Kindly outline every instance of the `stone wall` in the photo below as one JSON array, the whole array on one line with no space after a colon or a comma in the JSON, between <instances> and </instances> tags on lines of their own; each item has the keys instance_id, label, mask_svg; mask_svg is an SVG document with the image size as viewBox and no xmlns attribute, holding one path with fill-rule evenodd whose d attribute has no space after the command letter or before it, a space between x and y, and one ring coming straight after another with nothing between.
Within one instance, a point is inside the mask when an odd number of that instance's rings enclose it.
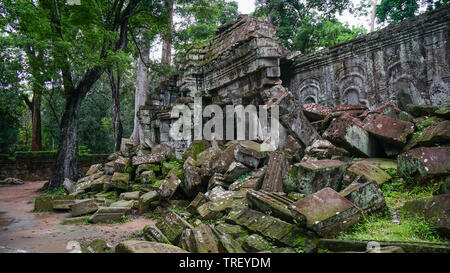
<instances>
[{"instance_id":1,"label":"stone wall","mask_svg":"<svg viewBox=\"0 0 450 273\"><path fill-rule=\"evenodd\" d=\"M8 155L0 155L0 179L11 177L18 178L27 181L39 181L48 180L52 173L52 169L54 165L54 156L45 155L41 156L25 155L16 155L15 159L8 158ZM104 154L95 154L90 156L81 156L79 162L80 167L82 170L83 174L88 170L91 165L106 162L108 155Z\"/></svg>"},{"instance_id":2,"label":"stone wall","mask_svg":"<svg viewBox=\"0 0 450 273\"><path fill-rule=\"evenodd\" d=\"M282 75L283 83L298 99L301 104L313 102L333 106L340 104L362 104L372 108L381 103L394 99L402 109L407 103L437 105L450 103L449 89L450 81L450 45L449 41L450 27L450 7L447 6L356 39L306 56L300 56L291 61L287 61L282 67Z\"/></svg>"}]
</instances>

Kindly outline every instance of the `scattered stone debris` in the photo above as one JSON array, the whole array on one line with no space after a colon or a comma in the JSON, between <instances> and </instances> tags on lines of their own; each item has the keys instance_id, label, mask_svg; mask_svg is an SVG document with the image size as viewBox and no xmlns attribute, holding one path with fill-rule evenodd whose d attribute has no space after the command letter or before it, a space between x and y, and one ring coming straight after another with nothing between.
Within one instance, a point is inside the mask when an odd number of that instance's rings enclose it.
<instances>
[{"instance_id":1,"label":"scattered stone debris","mask_svg":"<svg viewBox=\"0 0 450 273\"><path fill-rule=\"evenodd\" d=\"M386 209L386 202L380 187L393 179L393 172L404 181L412 179L422 182L432 179L443 182L438 196L407 202L403 209L413 214L420 214L431 220L442 236L448 236L449 185L450 161L449 111L447 106L411 105L399 107L392 101L375 106L371 101L365 105L344 104L336 105L327 100L325 105L315 103L299 104L298 98L281 83L279 62L289 54L275 40L276 29L267 22L241 15L237 21L221 27L214 38L199 48L192 49L180 63L181 71L176 81L172 79L161 84L158 88L172 91L151 98L137 113L151 147L136 145L128 139L123 140L121 150L108 157L108 162L91 166L83 178L66 184L67 195L38 197L35 201L35 211L68 210L73 216L62 220L64 224L95 223L121 222L131 214L148 215L155 218L155 223L141 228L146 241L125 241L115 246L115 253L182 253L186 252L217 253L268 252L272 253L315 252L320 248L338 252L351 251L369 253L377 251L384 253L412 252L422 249L439 252L449 251L449 247L421 245L410 243L381 243L379 250L367 249L367 242L350 243L344 240L327 240L349 229L365 215ZM279 106L279 124L280 138L280 147L272 147L270 138L257 137L251 140L173 141L168 130L175 120L170 111L174 105L184 102L191 108L194 97L205 96L209 102L221 105L264 105L272 115L273 106ZM237 73L232 72L243 66L247 68Z\"/></svg>"}]
</instances>

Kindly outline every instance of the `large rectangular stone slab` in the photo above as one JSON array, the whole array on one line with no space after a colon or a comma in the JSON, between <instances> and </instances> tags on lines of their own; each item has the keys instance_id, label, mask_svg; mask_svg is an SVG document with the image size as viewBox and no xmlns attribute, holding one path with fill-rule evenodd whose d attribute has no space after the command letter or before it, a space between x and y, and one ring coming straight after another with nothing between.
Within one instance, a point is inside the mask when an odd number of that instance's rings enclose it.
<instances>
[{"instance_id":1,"label":"large rectangular stone slab","mask_svg":"<svg viewBox=\"0 0 450 273\"><path fill-rule=\"evenodd\" d=\"M92 213L98 210L98 202L94 199L90 199L92 200L87 200L80 202L77 203L71 206L71 213L72 217L75 217L84 215Z\"/></svg>"},{"instance_id":2,"label":"large rectangular stone slab","mask_svg":"<svg viewBox=\"0 0 450 273\"><path fill-rule=\"evenodd\" d=\"M402 154L398 158L398 173L403 177L408 178L412 177L421 181L428 178L444 176L450 174L450 147L424 147L411 150Z\"/></svg>"},{"instance_id":3,"label":"large rectangular stone slab","mask_svg":"<svg viewBox=\"0 0 450 273\"><path fill-rule=\"evenodd\" d=\"M175 212L169 211L155 224L158 229L165 235L168 240L174 244L177 244L184 229L193 229L193 227Z\"/></svg>"},{"instance_id":4,"label":"large rectangular stone slab","mask_svg":"<svg viewBox=\"0 0 450 273\"><path fill-rule=\"evenodd\" d=\"M249 190L247 193L247 198L249 207L255 210L270 214L270 215L281 219L290 223L294 221L292 220L294 219L290 210L290 206L292 205L293 201L287 198L274 193L262 191Z\"/></svg>"},{"instance_id":5,"label":"large rectangular stone slab","mask_svg":"<svg viewBox=\"0 0 450 273\"><path fill-rule=\"evenodd\" d=\"M97 211L89 218L89 222L93 223L110 222L118 222L122 221L123 217L131 212L131 209L127 207L99 207Z\"/></svg>"},{"instance_id":6,"label":"large rectangular stone slab","mask_svg":"<svg viewBox=\"0 0 450 273\"><path fill-rule=\"evenodd\" d=\"M266 173L262 185L261 189L265 191L274 192L283 192L283 178L286 172L290 169L290 165L288 160L282 153L276 152L272 152L270 155L268 164L266 168Z\"/></svg>"},{"instance_id":7,"label":"large rectangular stone slab","mask_svg":"<svg viewBox=\"0 0 450 273\"><path fill-rule=\"evenodd\" d=\"M305 230L300 227L277 218L248 208L244 208L242 209L230 211L226 218L227 222L234 223L245 227L251 231L259 233L266 237L270 238L288 246L308 248L311 247L315 235L312 233Z\"/></svg>"},{"instance_id":8,"label":"large rectangular stone slab","mask_svg":"<svg viewBox=\"0 0 450 273\"><path fill-rule=\"evenodd\" d=\"M377 157L380 153L380 148L377 140L372 136L363 128L363 124L356 118L346 115L343 116L332 121L330 125L322 136L338 147L344 148L351 153L358 156L369 157Z\"/></svg>"},{"instance_id":9,"label":"large rectangular stone slab","mask_svg":"<svg viewBox=\"0 0 450 273\"><path fill-rule=\"evenodd\" d=\"M408 136L414 132L414 124L410 122L404 121L398 119L394 119L383 115L377 114L373 114L366 117L363 122L364 123L363 128L371 134L389 144L396 145L405 145L407 141Z\"/></svg>"},{"instance_id":10,"label":"large rectangular stone slab","mask_svg":"<svg viewBox=\"0 0 450 273\"><path fill-rule=\"evenodd\" d=\"M348 163L336 160L332 160L324 159L326 160L307 161L298 163L293 166L290 171L287 172L283 181L285 191L289 192L296 191L306 195L314 193L324 188L329 187L337 191L341 190L341 185Z\"/></svg>"},{"instance_id":11,"label":"large rectangular stone slab","mask_svg":"<svg viewBox=\"0 0 450 273\"><path fill-rule=\"evenodd\" d=\"M362 211L351 202L343 197L331 188L325 188L315 193L307 196L297 201L290 207L294 217L300 220L304 219L306 216L306 226L310 229L314 231L319 235L323 237L332 237L346 230L354 224L358 222Z\"/></svg>"},{"instance_id":12,"label":"large rectangular stone slab","mask_svg":"<svg viewBox=\"0 0 450 273\"><path fill-rule=\"evenodd\" d=\"M391 179L393 178L387 173L373 164L369 162L365 161L361 161L354 164L349 167L346 172L346 176L344 180L352 182L359 177L364 177L368 181L374 181L380 186Z\"/></svg>"},{"instance_id":13,"label":"large rectangular stone slab","mask_svg":"<svg viewBox=\"0 0 450 273\"><path fill-rule=\"evenodd\" d=\"M344 197L350 201L358 207L364 211L364 213L369 214L379 211L386 208L386 203L382 192L379 186L375 181L371 181L367 182L366 178L359 178L344 189L339 193Z\"/></svg>"}]
</instances>

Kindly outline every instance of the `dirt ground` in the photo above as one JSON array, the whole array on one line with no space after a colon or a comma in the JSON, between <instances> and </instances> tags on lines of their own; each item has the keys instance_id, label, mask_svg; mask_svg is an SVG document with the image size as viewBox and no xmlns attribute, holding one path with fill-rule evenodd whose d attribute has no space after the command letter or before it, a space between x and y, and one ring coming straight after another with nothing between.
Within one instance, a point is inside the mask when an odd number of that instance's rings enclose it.
<instances>
[{"instance_id":1,"label":"dirt ground","mask_svg":"<svg viewBox=\"0 0 450 273\"><path fill-rule=\"evenodd\" d=\"M42 187L45 181L39 182L27 182L23 185L9 186L0 187L0 253L11 252L65 253L74 251L74 244L83 242L87 242L97 239L103 239L113 247L119 242L131 238L132 234L141 230L146 225L152 222L152 220L137 216L132 216L132 220L126 223L122 224L88 225L60 225L61 220L70 215L67 213L59 213L47 212L37 213L31 212L34 207L32 199L40 194L36 191Z\"/></svg>"}]
</instances>

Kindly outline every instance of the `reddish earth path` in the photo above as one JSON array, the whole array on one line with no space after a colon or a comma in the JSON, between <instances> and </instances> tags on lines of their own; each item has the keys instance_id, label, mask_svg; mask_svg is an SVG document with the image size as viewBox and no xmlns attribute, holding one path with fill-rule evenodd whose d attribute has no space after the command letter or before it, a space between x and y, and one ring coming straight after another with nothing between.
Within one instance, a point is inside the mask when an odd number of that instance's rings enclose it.
<instances>
[{"instance_id":1,"label":"reddish earth path","mask_svg":"<svg viewBox=\"0 0 450 273\"><path fill-rule=\"evenodd\" d=\"M27 182L23 185L13 186L6 186L0 187L0 253L5 252L41 252L45 253L60 252L71 252L67 248L70 241L75 241L79 242L97 239L104 239L111 245L115 245L120 241L128 239L133 233L141 230L147 224L153 221L142 217L136 217L131 221L124 224L92 225L61 225L60 223L63 218L68 216L68 213L54 213L50 212L36 213L31 212L33 207L32 199L40 194L36 191L43 186L44 182Z\"/></svg>"}]
</instances>

